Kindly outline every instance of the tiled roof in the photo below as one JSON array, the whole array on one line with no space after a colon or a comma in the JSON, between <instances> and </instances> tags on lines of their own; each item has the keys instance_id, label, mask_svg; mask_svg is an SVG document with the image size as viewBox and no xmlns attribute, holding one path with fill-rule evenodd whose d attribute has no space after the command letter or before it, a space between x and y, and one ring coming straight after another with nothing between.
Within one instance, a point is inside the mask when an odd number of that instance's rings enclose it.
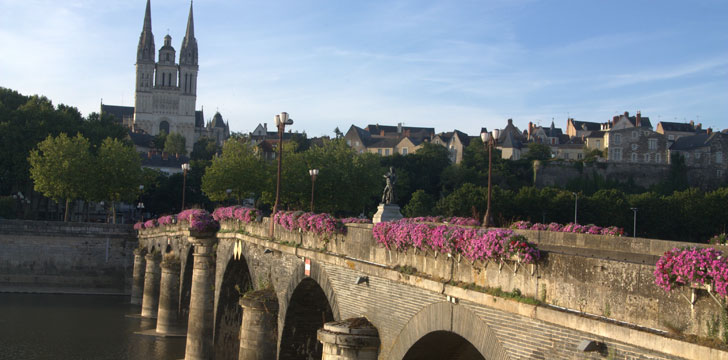
<instances>
[{"instance_id":1,"label":"tiled roof","mask_svg":"<svg viewBox=\"0 0 728 360\"><path fill-rule=\"evenodd\" d=\"M164 160L162 155L158 153L152 154L150 158L148 154L141 153L139 154L142 164L142 166L147 167L162 168L160 167L171 168L181 168L182 164L189 162L188 156L180 155L178 159L174 154L168 155L167 160Z\"/></svg>"},{"instance_id":2,"label":"tiled roof","mask_svg":"<svg viewBox=\"0 0 728 360\"><path fill-rule=\"evenodd\" d=\"M101 104L101 113L104 114L113 115L117 123L121 123L125 117L129 117L133 118L134 112L134 107L124 106L109 105Z\"/></svg>"},{"instance_id":3,"label":"tiled roof","mask_svg":"<svg viewBox=\"0 0 728 360\"><path fill-rule=\"evenodd\" d=\"M572 123L576 130L587 131L598 131L601 129L601 125L599 123L573 120L572 118Z\"/></svg>"},{"instance_id":4,"label":"tiled roof","mask_svg":"<svg viewBox=\"0 0 728 360\"><path fill-rule=\"evenodd\" d=\"M686 123L668 122L662 121L658 123L659 127L661 125L663 130L666 131L691 132L697 132L697 128L693 125L695 124Z\"/></svg>"},{"instance_id":5,"label":"tiled roof","mask_svg":"<svg viewBox=\"0 0 728 360\"><path fill-rule=\"evenodd\" d=\"M394 137L373 137L371 144L366 147L373 148L392 148L396 146L401 140L401 139ZM412 141L412 138L409 139Z\"/></svg>"},{"instance_id":6,"label":"tiled roof","mask_svg":"<svg viewBox=\"0 0 728 360\"><path fill-rule=\"evenodd\" d=\"M153 143L154 136L145 133L129 131L129 136L134 144L135 146L152 148L153 146L152 141Z\"/></svg>"},{"instance_id":7,"label":"tiled roof","mask_svg":"<svg viewBox=\"0 0 728 360\"><path fill-rule=\"evenodd\" d=\"M709 146L708 145L709 142L718 136L724 136L720 133L712 133L710 134L704 133L690 136L684 136L680 137L670 146L670 150L682 151L691 150L697 148Z\"/></svg>"}]
</instances>

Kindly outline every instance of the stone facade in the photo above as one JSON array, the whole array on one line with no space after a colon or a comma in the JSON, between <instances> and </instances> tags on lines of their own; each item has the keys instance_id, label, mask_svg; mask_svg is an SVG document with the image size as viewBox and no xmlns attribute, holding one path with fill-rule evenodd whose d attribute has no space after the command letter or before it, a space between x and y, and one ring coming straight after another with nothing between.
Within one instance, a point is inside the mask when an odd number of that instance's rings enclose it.
<instances>
[{"instance_id":1,"label":"stone facade","mask_svg":"<svg viewBox=\"0 0 728 360\"><path fill-rule=\"evenodd\" d=\"M605 142L608 148L608 162L618 162L664 164L669 163L668 148L665 136L646 128L634 127L628 127L620 129L613 129L605 134Z\"/></svg>"}]
</instances>

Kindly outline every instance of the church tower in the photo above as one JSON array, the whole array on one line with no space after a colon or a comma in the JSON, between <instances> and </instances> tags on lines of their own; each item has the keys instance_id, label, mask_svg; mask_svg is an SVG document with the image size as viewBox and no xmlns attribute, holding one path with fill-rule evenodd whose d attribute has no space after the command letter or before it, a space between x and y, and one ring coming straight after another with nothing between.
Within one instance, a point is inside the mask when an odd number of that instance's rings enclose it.
<instances>
[{"instance_id":1,"label":"church tower","mask_svg":"<svg viewBox=\"0 0 728 360\"><path fill-rule=\"evenodd\" d=\"M182 42L180 53L179 68L179 82L181 96L180 107L180 113L194 115L195 111L198 67L198 49L196 39L194 35L194 25L192 4L191 2L185 36Z\"/></svg>"},{"instance_id":2,"label":"church tower","mask_svg":"<svg viewBox=\"0 0 728 360\"><path fill-rule=\"evenodd\" d=\"M150 113L152 109L152 91L154 84L155 56L155 47L153 33L152 33L150 0L147 0L146 8L142 31L139 40L137 52L136 71L135 108L137 112Z\"/></svg>"}]
</instances>

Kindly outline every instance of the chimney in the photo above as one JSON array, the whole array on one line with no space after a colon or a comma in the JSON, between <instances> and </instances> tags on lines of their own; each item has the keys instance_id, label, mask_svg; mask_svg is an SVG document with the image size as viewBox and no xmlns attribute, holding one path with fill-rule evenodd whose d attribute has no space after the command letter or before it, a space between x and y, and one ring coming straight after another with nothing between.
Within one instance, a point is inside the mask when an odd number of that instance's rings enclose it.
<instances>
[{"instance_id":1,"label":"chimney","mask_svg":"<svg viewBox=\"0 0 728 360\"><path fill-rule=\"evenodd\" d=\"M712 134L712 128L709 127L707 130L707 134L709 135Z\"/></svg>"},{"instance_id":2,"label":"chimney","mask_svg":"<svg viewBox=\"0 0 728 360\"><path fill-rule=\"evenodd\" d=\"M613 116L612 122L615 124L618 122L619 118L619 116Z\"/></svg>"},{"instance_id":3,"label":"chimney","mask_svg":"<svg viewBox=\"0 0 728 360\"><path fill-rule=\"evenodd\" d=\"M508 125L512 125L513 122L512 119L509 118L507 122L508 122Z\"/></svg>"},{"instance_id":4,"label":"chimney","mask_svg":"<svg viewBox=\"0 0 728 360\"><path fill-rule=\"evenodd\" d=\"M697 126L697 130L701 130L702 128L702 123L698 123Z\"/></svg>"},{"instance_id":5,"label":"chimney","mask_svg":"<svg viewBox=\"0 0 728 360\"><path fill-rule=\"evenodd\" d=\"M528 126L528 137L530 138L532 133L533 127L533 123L529 121Z\"/></svg>"},{"instance_id":6,"label":"chimney","mask_svg":"<svg viewBox=\"0 0 728 360\"><path fill-rule=\"evenodd\" d=\"M625 111L624 113L624 117L629 117L629 115L628 111Z\"/></svg>"},{"instance_id":7,"label":"chimney","mask_svg":"<svg viewBox=\"0 0 728 360\"><path fill-rule=\"evenodd\" d=\"M638 127L640 127L641 121L641 112L639 111L637 111L636 116L636 122L635 126Z\"/></svg>"},{"instance_id":8,"label":"chimney","mask_svg":"<svg viewBox=\"0 0 728 360\"><path fill-rule=\"evenodd\" d=\"M694 128L694 124L695 125L693 120L692 120L689 122L690 126Z\"/></svg>"},{"instance_id":9,"label":"chimney","mask_svg":"<svg viewBox=\"0 0 728 360\"><path fill-rule=\"evenodd\" d=\"M264 123L263 126L264 126L264 130L267 132L267 123Z\"/></svg>"},{"instance_id":10,"label":"chimney","mask_svg":"<svg viewBox=\"0 0 728 360\"><path fill-rule=\"evenodd\" d=\"M384 130L380 130L380 136L384 136L385 134Z\"/></svg>"},{"instance_id":11,"label":"chimney","mask_svg":"<svg viewBox=\"0 0 728 360\"><path fill-rule=\"evenodd\" d=\"M398 123L397 128L397 133L400 134L402 133L402 123Z\"/></svg>"},{"instance_id":12,"label":"chimney","mask_svg":"<svg viewBox=\"0 0 728 360\"><path fill-rule=\"evenodd\" d=\"M148 155L148 159L151 159L152 157L153 151L151 150L149 150L147 154Z\"/></svg>"},{"instance_id":13,"label":"chimney","mask_svg":"<svg viewBox=\"0 0 728 360\"><path fill-rule=\"evenodd\" d=\"M164 161L168 160L168 153L163 151L162 154L162 158Z\"/></svg>"}]
</instances>

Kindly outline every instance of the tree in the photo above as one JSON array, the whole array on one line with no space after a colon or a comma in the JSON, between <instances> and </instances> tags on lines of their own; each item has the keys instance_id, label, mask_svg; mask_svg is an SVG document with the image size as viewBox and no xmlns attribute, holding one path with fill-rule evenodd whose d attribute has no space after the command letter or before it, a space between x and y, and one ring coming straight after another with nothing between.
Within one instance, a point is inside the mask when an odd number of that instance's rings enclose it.
<instances>
[{"instance_id":1,"label":"tree","mask_svg":"<svg viewBox=\"0 0 728 360\"><path fill-rule=\"evenodd\" d=\"M220 152L220 148L217 144L216 140L211 138L203 137L198 140L193 146L193 150L191 154L191 160L212 160L216 153Z\"/></svg>"},{"instance_id":2,"label":"tree","mask_svg":"<svg viewBox=\"0 0 728 360\"><path fill-rule=\"evenodd\" d=\"M168 134L163 130L162 130L153 138L152 142L155 149L161 151L165 149L165 145L167 138Z\"/></svg>"},{"instance_id":3,"label":"tree","mask_svg":"<svg viewBox=\"0 0 728 360\"><path fill-rule=\"evenodd\" d=\"M57 201L65 200L66 204L65 209L64 221L68 221L70 200L79 198L83 195L88 184L88 180L96 172L92 166L92 160L89 152L90 142L80 134L73 138L69 138L64 132L57 137L49 136L43 141L38 144L37 149L31 152L28 160L30 164L30 176L34 182L35 190Z\"/></svg>"},{"instance_id":4,"label":"tree","mask_svg":"<svg viewBox=\"0 0 728 360\"><path fill-rule=\"evenodd\" d=\"M128 201L133 202L139 185L141 180L141 162L138 154L133 147L117 139L107 138L101 143L95 163L96 167L94 174L97 174L95 183L97 187L95 196L96 200L107 200L111 201L112 214L113 223L116 223L115 203L121 201Z\"/></svg>"},{"instance_id":5,"label":"tree","mask_svg":"<svg viewBox=\"0 0 728 360\"><path fill-rule=\"evenodd\" d=\"M425 193L421 188L413 193L410 201L404 208L404 215L407 217L416 217L434 215L435 207L435 200L430 194Z\"/></svg>"},{"instance_id":6,"label":"tree","mask_svg":"<svg viewBox=\"0 0 728 360\"><path fill-rule=\"evenodd\" d=\"M100 147L103 141L108 138L123 140L128 136L128 130L121 125L121 118L118 123L113 116L105 113L101 114L93 112L89 115L83 124L82 132L85 137L88 138L92 146L96 147Z\"/></svg>"},{"instance_id":7,"label":"tree","mask_svg":"<svg viewBox=\"0 0 728 360\"><path fill-rule=\"evenodd\" d=\"M254 151L253 144L243 139L228 139L223 146L221 156L213 159L202 178L202 190L212 201L223 201L228 199L227 189L231 189L231 195L239 201L251 197L259 197L264 186L269 173L268 166Z\"/></svg>"},{"instance_id":8,"label":"tree","mask_svg":"<svg viewBox=\"0 0 728 360\"><path fill-rule=\"evenodd\" d=\"M186 140L184 136L175 132L171 132L166 138L164 145L164 151L171 154L176 154L185 155L187 154L186 147Z\"/></svg>"},{"instance_id":9,"label":"tree","mask_svg":"<svg viewBox=\"0 0 728 360\"><path fill-rule=\"evenodd\" d=\"M525 156L526 159L531 160L539 160L543 161L551 159L552 155L551 148L545 144L532 142L528 144L528 151Z\"/></svg>"}]
</instances>

